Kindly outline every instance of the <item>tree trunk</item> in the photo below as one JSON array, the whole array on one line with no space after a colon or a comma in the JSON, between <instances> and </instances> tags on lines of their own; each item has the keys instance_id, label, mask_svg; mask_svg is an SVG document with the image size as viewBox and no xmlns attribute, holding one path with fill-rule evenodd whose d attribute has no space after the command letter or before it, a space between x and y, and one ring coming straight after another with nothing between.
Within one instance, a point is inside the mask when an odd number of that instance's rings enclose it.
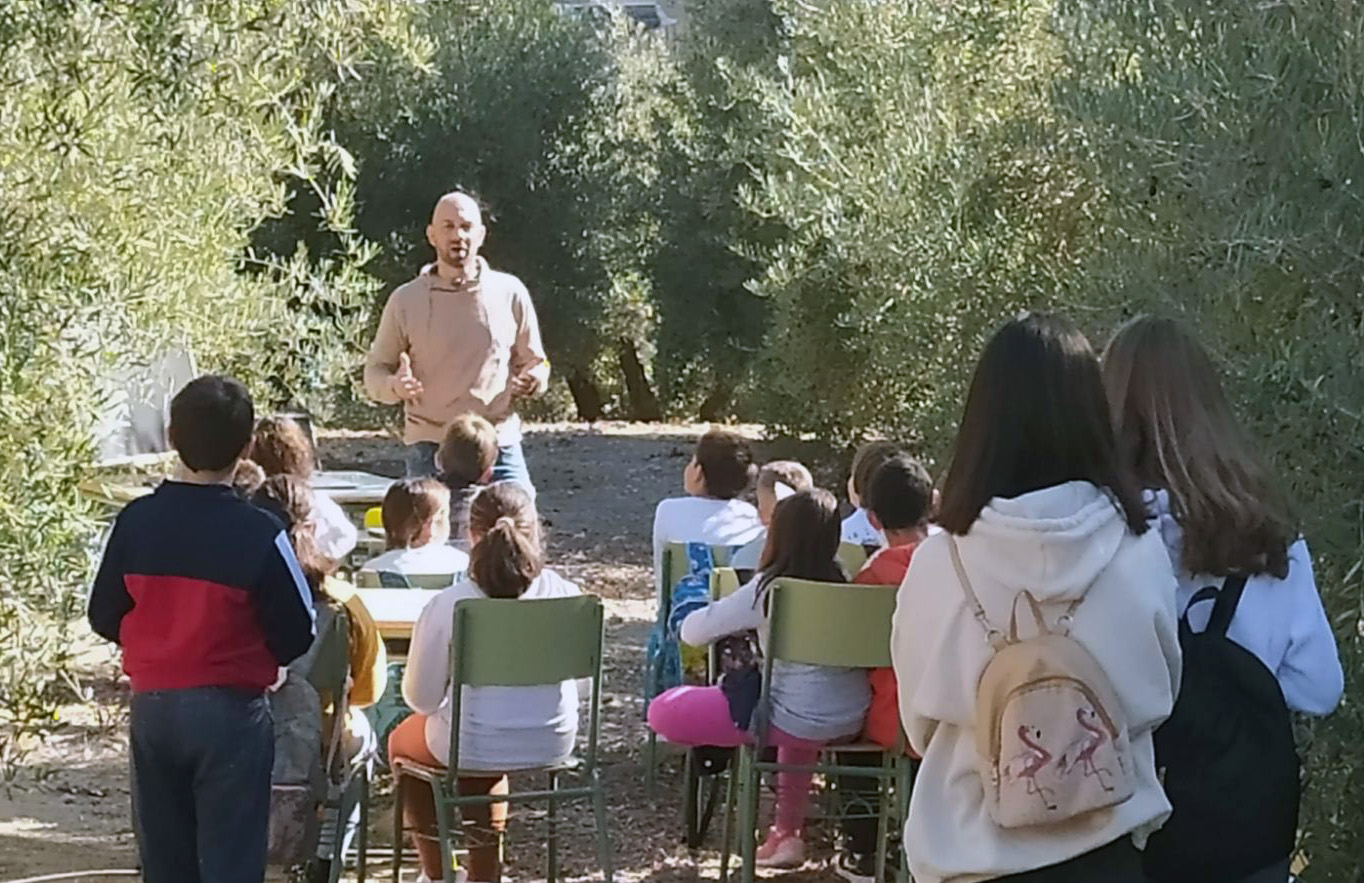
<instances>
[{"instance_id":1,"label":"tree trunk","mask_svg":"<svg viewBox=\"0 0 1364 883\"><path fill-rule=\"evenodd\" d=\"M603 411L601 395L594 382L581 369L575 369L567 376L566 380L578 412L579 419L586 422L595 422L601 419Z\"/></svg>"},{"instance_id":2,"label":"tree trunk","mask_svg":"<svg viewBox=\"0 0 1364 883\"><path fill-rule=\"evenodd\" d=\"M662 416L657 398L651 387L634 342L622 337L618 342L617 350L619 364L625 379L631 419L637 421L660 421Z\"/></svg>"},{"instance_id":3,"label":"tree trunk","mask_svg":"<svg viewBox=\"0 0 1364 883\"><path fill-rule=\"evenodd\" d=\"M720 378L715 384L711 392L699 407L699 419L704 422L721 422L729 406L733 395L732 383Z\"/></svg>"}]
</instances>

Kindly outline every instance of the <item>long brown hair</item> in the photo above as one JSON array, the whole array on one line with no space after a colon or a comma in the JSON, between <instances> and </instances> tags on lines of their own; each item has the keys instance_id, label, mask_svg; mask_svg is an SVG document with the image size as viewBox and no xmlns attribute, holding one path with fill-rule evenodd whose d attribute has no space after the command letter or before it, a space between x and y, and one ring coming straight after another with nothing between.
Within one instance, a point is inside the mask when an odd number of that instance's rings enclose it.
<instances>
[{"instance_id":1,"label":"long brown hair","mask_svg":"<svg viewBox=\"0 0 1364 883\"><path fill-rule=\"evenodd\" d=\"M1124 324L1109 343L1103 357L1103 374L1121 454L1145 486L1168 491L1174 517L1183 529L1182 566L1191 573L1215 575L1268 573L1283 579L1288 571L1287 551L1298 535L1297 521L1285 493L1235 417L1211 359L1190 331L1176 321L1143 316Z\"/></svg>"},{"instance_id":2,"label":"long brown hair","mask_svg":"<svg viewBox=\"0 0 1364 883\"><path fill-rule=\"evenodd\" d=\"M314 474L315 452L303 428L290 417L266 417L257 422L254 433L250 456L270 476L283 474L308 479Z\"/></svg>"},{"instance_id":3,"label":"long brown hair","mask_svg":"<svg viewBox=\"0 0 1364 883\"><path fill-rule=\"evenodd\" d=\"M762 598L769 584L778 577L788 577L826 582L845 582L846 578L837 560L841 536L841 528L836 497L821 488L806 488L778 502L774 510L759 568L761 575L758 586L758 596Z\"/></svg>"},{"instance_id":4,"label":"long brown hair","mask_svg":"<svg viewBox=\"0 0 1364 883\"><path fill-rule=\"evenodd\" d=\"M938 523L955 536L967 534L985 506L995 497L1011 498L1071 481L1088 481L1107 492L1134 535L1144 533L1148 526L1139 486L1118 454L1098 360L1086 338L1068 319L1032 313L1006 323L987 344L973 377L952 458L942 489Z\"/></svg>"},{"instance_id":5,"label":"long brown hair","mask_svg":"<svg viewBox=\"0 0 1364 883\"><path fill-rule=\"evenodd\" d=\"M538 518L533 501L520 485L512 481L499 481L484 488L472 500L469 511L470 532L476 539L470 553L469 573L475 584L490 598L516 598L521 596L542 570L543 564Z\"/></svg>"},{"instance_id":6,"label":"long brown hair","mask_svg":"<svg viewBox=\"0 0 1364 883\"><path fill-rule=\"evenodd\" d=\"M311 488L306 481L291 475L276 475L267 478L255 492L251 500L254 505L276 516L284 525L300 567L315 599L321 595L324 581L335 569L335 564L320 553L315 543Z\"/></svg>"},{"instance_id":7,"label":"long brown hair","mask_svg":"<svg viewBox=\"0 0 1364 883\"><path fill-rule=\"evenodd\" d=\"M425 529L443 516L448 524L450 509L450 490L440 481L430 477L401 479L391 484L380 506L387 550L410 548Z\"/></svg>"}]
</instances>

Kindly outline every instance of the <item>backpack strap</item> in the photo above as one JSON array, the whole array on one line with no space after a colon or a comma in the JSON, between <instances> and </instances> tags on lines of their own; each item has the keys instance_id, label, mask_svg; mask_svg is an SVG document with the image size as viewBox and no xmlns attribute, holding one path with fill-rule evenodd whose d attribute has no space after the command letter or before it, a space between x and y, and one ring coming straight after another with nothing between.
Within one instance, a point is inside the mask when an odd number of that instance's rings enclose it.
<instances>
[{"instance_id":1,"label":"backpack strap","mask_svg":"<svg viewBox=\"0 0 1364 883\"><path fill-rule=\"evenodd\" d=\"M976 594L966 573L961 558L956 537L949 534L949 545L952 562L962 589L975 617L986 634L987 641L997 650L1008 643L1004 634L990 624L987 615Z\"/></svg>"},{"instance_id":2,"label":"backpack strap","mask_svg":"<svg viewBox=\"0 0 1364 883\"><path fill-rule=\"evenodd\" d=\"M1225 636L1238 606L1248 579L1242 575L1233 575L1227 577L1221 590L1216 593L1216 601L1205 632Z\"/></svg>"}]
</instances>

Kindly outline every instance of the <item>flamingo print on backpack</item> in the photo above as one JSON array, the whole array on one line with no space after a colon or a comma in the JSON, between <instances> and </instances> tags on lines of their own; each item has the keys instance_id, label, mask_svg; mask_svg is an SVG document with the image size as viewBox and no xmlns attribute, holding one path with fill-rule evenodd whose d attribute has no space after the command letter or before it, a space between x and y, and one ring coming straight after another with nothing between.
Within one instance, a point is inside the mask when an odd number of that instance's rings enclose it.
<instances>
[{"instance_id":1,"label":"flamingo print on backpack","mask_svg":"<svg viewBox=\"0 0 1364 883\"><path fill-rule=\"evenodd\" d=\"M1037 796L1046 810L1054 810L1058 808L1048 796L1053 790L1039 784L1036 780L1037 775L1049 766L1054 756L1041 744L1042 732L1035 727L1020 725L1017 731L1018 740L1024 745L1024 750L1016 755L1004 768L1003 774L1004 780L1027 780L1027 794Z\"/></svg>"},{"instance_id":2,"label":"flamingo print on backpack","mask_svg":"<svg viewBox=\"0 0 1364 883\"><path fill-rule=\"evenodd\" d=\"M1058 771L1063 775L1068 775L1076 769L1081 769L1084 777L1095 777L1104 791L1110 792L1115 789L1105 781L1104 776L1112 778L1113 774L1109 768L1097 766L1095 755L1107 740L1107 736L1095 711L1089 707L1082 707L1076 710L1075 717L1084 734L1070 743L1059 759L1057 765Z\"/></svg>"}]
</instances>

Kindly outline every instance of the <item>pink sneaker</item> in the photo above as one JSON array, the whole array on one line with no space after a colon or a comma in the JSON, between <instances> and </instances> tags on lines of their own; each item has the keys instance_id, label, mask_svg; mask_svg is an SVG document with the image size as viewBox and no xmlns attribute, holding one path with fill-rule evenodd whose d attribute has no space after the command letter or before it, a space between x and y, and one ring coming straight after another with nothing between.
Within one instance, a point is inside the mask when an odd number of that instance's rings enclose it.
<instances>
[{"instance_id":1,"label":"pink sneaker","mask_svg":"<svg viewBox=\"0 0 1364 883\"><path fill-rule=\"evenodd\" d=\"M805 847L803 839L799 833L787 833L772 827L763 842L757 849L755 855L757 867L788 869L799 867L805 863Z\"/></svg>"}]
</instances>

